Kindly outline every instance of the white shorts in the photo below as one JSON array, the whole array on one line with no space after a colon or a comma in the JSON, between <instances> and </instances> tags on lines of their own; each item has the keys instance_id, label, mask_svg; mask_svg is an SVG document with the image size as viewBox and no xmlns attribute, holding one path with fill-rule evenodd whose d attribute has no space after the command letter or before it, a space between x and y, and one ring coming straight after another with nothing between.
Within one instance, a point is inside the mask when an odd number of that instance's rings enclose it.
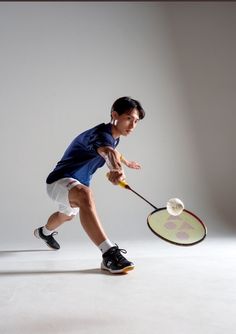
<instances>
[{"instance_id":1,"label":"white shorts","mask_svg":"<svg viewBox=\"0 0 236 334\"><path fill-rule=\"evenodd\" d=\"M75 186L79 184L81 184L78 180L71 178L63 178L56 181L51 184L47 184L47 193L51 199L59 204L59 208L58 211L65 214L69 216L73 215L77 215L78 211L79 213L79 209L80 208L76 207L71 208L68 195L70 190Z\"/></svg>"}]
</instances>

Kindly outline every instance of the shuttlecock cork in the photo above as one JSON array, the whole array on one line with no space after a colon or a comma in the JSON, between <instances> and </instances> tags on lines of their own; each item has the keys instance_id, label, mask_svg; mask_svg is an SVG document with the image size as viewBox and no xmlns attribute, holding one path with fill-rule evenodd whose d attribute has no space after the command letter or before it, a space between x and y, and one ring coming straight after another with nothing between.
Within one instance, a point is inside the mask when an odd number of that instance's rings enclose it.
<instances>
[{"instance_id":1,"label":"shuttlecock cork","mask_svg":"<svg viewBox=\"0 0 236 334\"><path fill-rule=\"evenodd\" d=\"M173 216L177 216L181 214L184 209L184 205L182 201L180 199L176 198L171 198L173 199L169 199L166 206L167 206L167 210L169 214Z\"/></svg>"}]
</instances>

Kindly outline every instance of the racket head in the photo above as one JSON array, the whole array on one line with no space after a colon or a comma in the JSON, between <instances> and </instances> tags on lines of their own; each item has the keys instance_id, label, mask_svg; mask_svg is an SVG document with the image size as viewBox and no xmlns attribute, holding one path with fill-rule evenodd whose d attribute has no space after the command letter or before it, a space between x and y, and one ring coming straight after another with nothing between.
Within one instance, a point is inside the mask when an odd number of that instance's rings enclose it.
<instances>
[{"instance_id":1,"label":"racket head","mask_svg":"<svg viewBox=\"0 0 236 334\"><path fill-rule=\"evenodd\" d=\"M166 241L170 242L170 243L182 246L189 246L194 245L204 240L207 233L207 229L205 225L196 215L189 211L185 209L183 211L179 216L174 216L170 215L165 207L156 210L151 213L147 218L147 222L148 226L154 234Z\"/></svg>"}]
</instances>

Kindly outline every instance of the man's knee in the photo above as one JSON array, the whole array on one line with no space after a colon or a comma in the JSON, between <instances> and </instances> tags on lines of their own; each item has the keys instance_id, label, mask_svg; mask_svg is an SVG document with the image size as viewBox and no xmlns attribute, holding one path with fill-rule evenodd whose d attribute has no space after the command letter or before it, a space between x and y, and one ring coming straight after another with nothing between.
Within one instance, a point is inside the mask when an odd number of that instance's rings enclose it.
<instances>
[{"instance_id":1,"label":"man's knee","mask_svg":"<svg viewBox=\"0 0 236 334\"><path fill-rule=\"evenodd\" d=\"M77 207L81 207L79 208L85 207L89 208L94 206L94 203L93 194L90 188L85 186L77 186L73 188L72 188L69 193L69 197L71 205Z\"/></svg>"}]
</instances>

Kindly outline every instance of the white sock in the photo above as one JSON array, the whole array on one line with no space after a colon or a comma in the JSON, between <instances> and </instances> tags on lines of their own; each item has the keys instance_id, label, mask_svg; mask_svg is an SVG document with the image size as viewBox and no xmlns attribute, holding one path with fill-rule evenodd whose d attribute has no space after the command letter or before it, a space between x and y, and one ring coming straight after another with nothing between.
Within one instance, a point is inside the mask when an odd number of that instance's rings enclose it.
<instances>
[{"instance_id":1,"label":"white sock","mask_svg":"<svg viewBox=\"0 0 236 334\"><path fill-rule=\"evenodd\" d=\"M108 251L111 247L115 246L115 244L110 241L111 240L107 239L101 243L98 247L101 251L102 253L103 254Z\"/></svg>"},{"instance_id":2,"label":"white sock","mask_svg":"<svg viewBox=\"0 0 236 334\"><path fill-rule=\"evenodd\" d=\"M47 229L45 225L42 230L43 234L46 236L51 235L54 231L53 229L52 231Z\"/></svg>"}]
</instances>

